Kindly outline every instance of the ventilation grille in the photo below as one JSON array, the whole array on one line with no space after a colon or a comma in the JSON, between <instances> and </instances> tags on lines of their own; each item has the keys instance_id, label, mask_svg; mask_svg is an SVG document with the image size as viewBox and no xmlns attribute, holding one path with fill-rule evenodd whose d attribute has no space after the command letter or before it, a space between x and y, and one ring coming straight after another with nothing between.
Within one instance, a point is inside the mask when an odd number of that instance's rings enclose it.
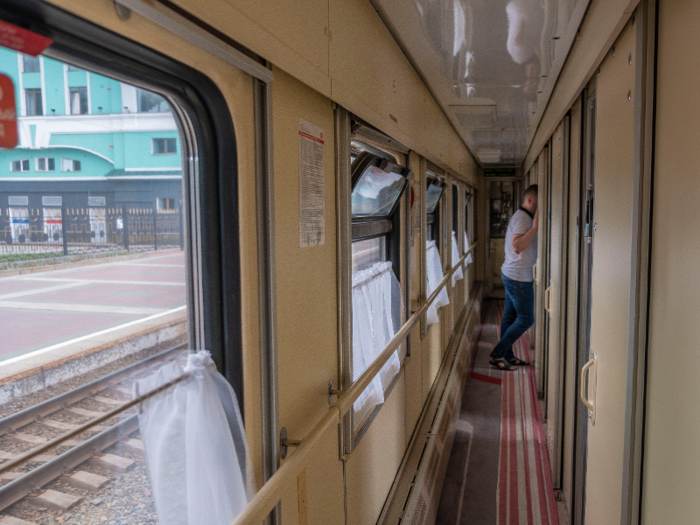
<instances>
[{"instance_id":1,"label":"ventilation grille","mask_svg":"<svg viewBox=\"0 0 700 525\"><path fill-rule=\"evenodd\" d=\"M419 494L415 512L411 521L411 525L422 525L427 517L428 505L425 499L422 494Z\"/></svg>"}]
</instances>

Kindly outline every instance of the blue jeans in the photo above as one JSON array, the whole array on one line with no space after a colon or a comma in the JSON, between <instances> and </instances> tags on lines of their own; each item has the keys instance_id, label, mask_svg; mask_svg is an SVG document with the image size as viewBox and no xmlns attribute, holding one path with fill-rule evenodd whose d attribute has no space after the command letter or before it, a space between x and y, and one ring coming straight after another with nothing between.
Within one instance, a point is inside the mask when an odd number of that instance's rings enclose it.
<instances>
[{"instance_id":1,"label":"blue jeans","mask_svg":"<svg viewBox=\"0 0 700 525\"><path fill-rule=\"evenodd\" d=\"M512 280L501 274L505 287L505 306L501 324L501 338L490 354L490 358L511 360L515 357L512 346L534 323L534 300L533 283Z\"/></svg>"}]
</instances>

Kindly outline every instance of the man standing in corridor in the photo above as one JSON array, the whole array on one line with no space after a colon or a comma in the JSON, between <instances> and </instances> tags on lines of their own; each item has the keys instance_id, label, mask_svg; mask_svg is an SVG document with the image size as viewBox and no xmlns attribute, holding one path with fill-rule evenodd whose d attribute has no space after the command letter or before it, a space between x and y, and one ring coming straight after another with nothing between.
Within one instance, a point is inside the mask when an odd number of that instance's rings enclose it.
<instances>
[{"instance_id":1,"label":"man standing in corridor","mask_svg":"<svg viewBox=\"0 0 700 525\"><path fill-rule=\"evenodd\" d=\"M539 218L537 185L532 185L525 190L523 203L510 220L505 237L505 260L501 268L501 273L505 288L505 306L501 324L501 338L490 354L489 364L500 370L511 371L517 366L524 366L530 364L514 356L512 345L523 335L534 322L533 267L537 259L537 234Z\"/></svg>"}]
</instances>

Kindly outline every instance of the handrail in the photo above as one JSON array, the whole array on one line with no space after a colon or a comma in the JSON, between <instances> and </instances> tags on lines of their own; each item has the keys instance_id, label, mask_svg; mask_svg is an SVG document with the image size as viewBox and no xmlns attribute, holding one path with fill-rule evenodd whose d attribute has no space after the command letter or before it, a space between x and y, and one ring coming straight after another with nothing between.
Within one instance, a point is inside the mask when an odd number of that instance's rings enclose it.
<instances>
[{"instance_id":1,"label":"handrail","mask_svg":"<svg viewBox=\"0 0 700 525\"><path fill-rule=\"evenodd\" d=\"M256 525L262 522L282 497L289 483L300 474L308 463L307 458L320 440L330 429L339 424L342 418L351 408L353 404L365 390L430 306L452 275L461 265L479 241L473 243L456 264L450 269L422 307L413 314L404 324L373 363L365 371L356 382L330 406L328 411L315 426L307 436L302 439L300 444L273 476L266 482L231 525Z\"/></svg>"}]
</instances>

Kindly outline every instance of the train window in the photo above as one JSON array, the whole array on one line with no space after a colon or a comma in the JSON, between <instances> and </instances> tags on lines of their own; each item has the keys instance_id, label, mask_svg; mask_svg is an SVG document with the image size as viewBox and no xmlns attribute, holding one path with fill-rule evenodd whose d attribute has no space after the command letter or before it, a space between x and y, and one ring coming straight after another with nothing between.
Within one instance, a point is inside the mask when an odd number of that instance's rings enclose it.
<instances>
[{"instance_id":1,"label":"train window","mask_svg":"<svg viewBox=\"0 0 700 525\"><path fill-rule=\"evenodd\" d=\"M440 230L440 201L446 183L440 181L435 174L428 172L426 187L426 202L427 224L427 239L431 241L436 241L437 250L441 252L442 248L440 241L438 243Z\"/></svg>"},{"instance_id":2,"label":"train window","mask_svg":"<svg viewBox=\"0 0 700 525\"><path fill-rule=\"evenodd\" d=\"M508 223L514 211L514 203L513 182L505 182L491 181L489 185L490 199L490 217L489 236L495 238L501 238L505 237Z\"/></svg>"},{"instance_id":3,"label":"train window","mask_svg":"<svg viewBox=\"0 0 700 525\"><path fill-rule=\"evenodd\" d=\"M55 43L44 55L29 62L41 64L30 87L43 86L31 101L18 96L17 108L20 143L15 150L0 150L0 269L23 268L0 279L3 342L0 352L0 455L6 469L0 482L0 513L19 522L61 522L70 518L60 509L38 511L30 496L50 499L71 510L75 520L105 523L135 520L145 523L167 522L169 518L157 515L143 452L137 409L119 409L133 394L133 384L167 365L181 363L190 349L207 347L241 399L240 378L230 371L237 358L224 350L241 348L236 336L240 317L239 263L226 263L238 259L235 140L227 104L212 82L193 69L43 3L41 17L36 17L36 4L29 5L0 5L0 19L24 20L52 35ZM23 56L0 46L0 69L21 88ZM135 115L137 89L168 103L157 115ZM175 140L177 155L151 156L151 137ZM74 61L82 70L69 74L87 77L89 83L66 85L66 69ZM80 431L70 440L51 447L52 442L69 431ZM87 87L87 100L71 86ZM165 210L158 210L157 202L165 196ZM18 164L23 173L7 170ZM50 447L37 455L37 446Z\"/></svg>"},{"instance_id":4,"label":"train window","mask_svg":"<svg viewBox=\"0 0 700 525\"><path fill-rule=\"evenodd\" d=\"M379 156L353 141L353 146L358 151L352 166L352 186L351 203L352 225L352 276L353 344L352 361L353 381L357 380L378 356L401 326L404 318L402 293L399 281L399 255L396 246L400 237L399 202L413 173L389 160L386 154ZM400 369L399 351L397 351L353 407L353 438L358 437L370 420L376 409L384 400L384 394L391 386Z\"/></svg>"}]
</instances>

